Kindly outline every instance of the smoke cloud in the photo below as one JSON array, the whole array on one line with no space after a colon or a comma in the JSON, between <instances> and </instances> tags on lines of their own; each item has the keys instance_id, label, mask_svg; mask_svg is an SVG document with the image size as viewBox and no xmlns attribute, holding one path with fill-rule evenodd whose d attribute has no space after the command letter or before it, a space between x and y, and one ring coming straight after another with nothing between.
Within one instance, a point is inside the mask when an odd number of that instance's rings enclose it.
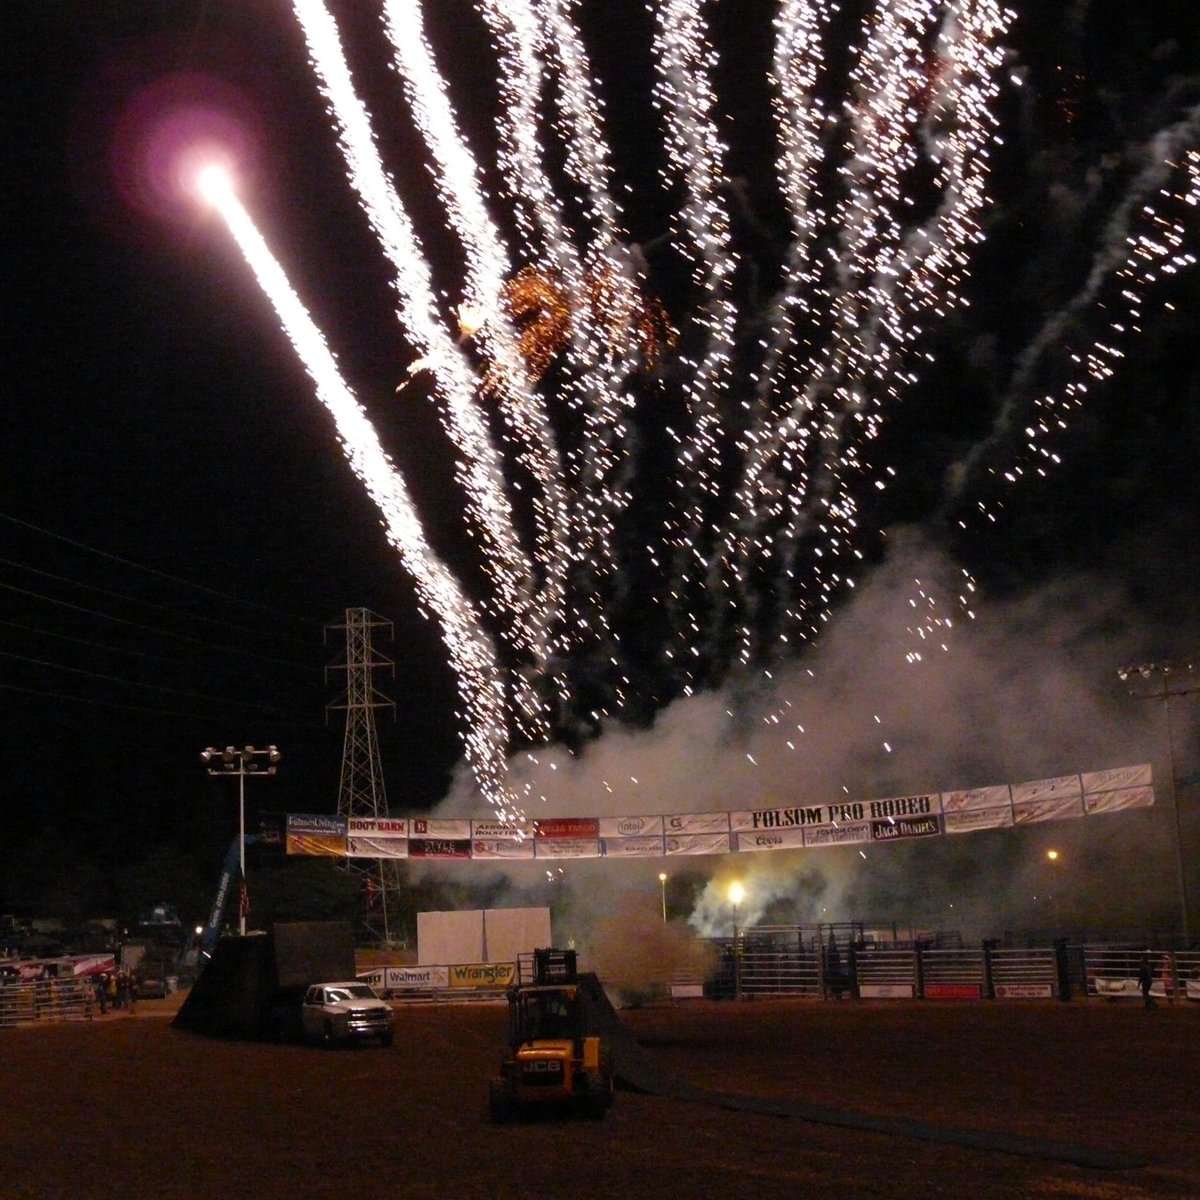
<instances>
[{"instance_id":1,"label":"smoke cloud","mask_svg":"<svg viewBox=\"0 0 1200 1200\"><path fill-rule=\"evenodd\" d=\"M1151 810L890 845L753 853L680 860L515 863L498 874L515 903L543 899L553 907L557 939L600 945L611 959L623 927L631 953L661 926L659 872L668 872L671 915L691 934L728 936L734 926L858 920L910 929L956 929L970 937L998 935L1008 929L1139 925L1156 915L1171 920L1171 892L1162 882L1171 855L1159 706L1132 701L1116 677L1116 667L1144 652L1129 598L1119 584L1090 575L1061 579L1020 597L981 604L973 619L960 611L955 592L962 573L918 534L894 537L892 553L834 619L820 645L787 668L676 702L647 729L610 728L576 756L556 745L516 756L511 775L529 818L698 812L865 799L1029 780L1152 760L1160 803ZM465 816L487 810L464 768L437 816ZM727 887L735 878L746 890L735 914ZM944 619L932 632L924 614L933 609ZM1051 846L1061 851L1052 870L1044 852Z\"/></svg>"}]
</instances>

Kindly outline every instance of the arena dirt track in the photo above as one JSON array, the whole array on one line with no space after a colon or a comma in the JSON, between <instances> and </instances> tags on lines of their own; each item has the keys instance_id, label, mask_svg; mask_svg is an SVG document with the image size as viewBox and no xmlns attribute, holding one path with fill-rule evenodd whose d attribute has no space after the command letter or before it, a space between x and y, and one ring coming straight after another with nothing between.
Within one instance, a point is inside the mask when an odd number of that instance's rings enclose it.
<instances>
[{"instance_id":1,"label":"arena dirt track","mask_svg":"<svg viewBox=\"0 0 1200 1200\"><path fill-rule=\"evenodd\" d=\"M1063 1142L1122 1149L1148 1158L1147 1168L1108 1172L684 1103L623 1091L605 1121L547 1120L495 1129L485 1119L486 1082L498 1060L506 1017L500 1005L400 1007L396 1046L337 1050L215 1041L170 1028L171 1001L141 1003L136 1016L112 1015L94 1022L0 1031L0 1194L7 1200L152 1197L156 1200L260 1200L350 1197L615 1200L777 1197L853 1200L941 1197L1130 1200L1200 1198L1200 1006L1144 1009L1116 1004L686 1003L623 1013L624 1023L667 1067L692 1084Z\"/></svg>"}]
</instances>

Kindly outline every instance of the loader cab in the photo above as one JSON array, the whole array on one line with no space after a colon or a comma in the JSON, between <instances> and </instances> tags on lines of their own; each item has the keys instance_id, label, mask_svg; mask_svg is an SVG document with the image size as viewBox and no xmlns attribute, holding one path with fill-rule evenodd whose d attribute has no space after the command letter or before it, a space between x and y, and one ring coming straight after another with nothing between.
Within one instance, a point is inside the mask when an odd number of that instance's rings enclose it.
<instances>
[{"instance_id":1,"label":"loader cab","mask_svg":"<svg viewBox=\"0 0 1200 1200\"><path fill-rule=\"evenodd\" d=\"M577 990L574 986L548 986L518 989L509 996L510 1043L514 1048L537 1041L579 1040L583 1034Z\"/></svg>"}]
</instances>

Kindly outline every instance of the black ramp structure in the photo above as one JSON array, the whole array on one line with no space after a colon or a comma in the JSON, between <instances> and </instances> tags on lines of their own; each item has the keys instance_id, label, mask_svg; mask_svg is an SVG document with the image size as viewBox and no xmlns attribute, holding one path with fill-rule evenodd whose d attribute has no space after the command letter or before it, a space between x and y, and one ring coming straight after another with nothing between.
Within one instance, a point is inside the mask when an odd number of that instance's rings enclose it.
<instances>
[{"instance_id":1,"label":"black ramp structure","mask_svg":"<svg viewBox=\"0 0 1200 1200\"><path fill-rule=\"evenodd\" d=\"M670 1099L707 1104L734 1111L755 1113L962 1147L1066 1163L1101 1170L1130 1170L1147 1166L1146 1159L1119 1150L1080 1146L1074 1144L959 1128L904 1118L880 1116L818 1105L717 1091L693 1086L664 1071L651 1052L635 1041L621 1023L620 1018L595 974L584 974L579 981L594 1012L596 1031L608 1039L613 1049L616 1077L628 1088Z\"/></svg>"},{"instance_id":2,"label":"black ramp structure","mask_svg":"<svg viewBox=\"0 0 1200 1200\"><path fill-rule=\"evenodd\" d=\"M352 979L356 976L351 926L344 922L303 922L273 925L271 932L221 938L172 1023L175 1028L211 1036L241 1038L292 1036L299 1032L299 1004L309 983Z\"/></svg>"}]
</instances>

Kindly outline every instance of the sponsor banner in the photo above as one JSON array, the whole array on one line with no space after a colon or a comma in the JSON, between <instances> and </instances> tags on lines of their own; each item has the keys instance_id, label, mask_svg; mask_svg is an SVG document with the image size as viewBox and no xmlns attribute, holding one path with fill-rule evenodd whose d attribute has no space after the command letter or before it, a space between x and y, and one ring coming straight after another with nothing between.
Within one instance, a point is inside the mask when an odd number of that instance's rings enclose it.
<instances>
[{"instance_id":1,"label":"sponsor banner","mask_svg":"<svg viewBox=\"0 0 1200 1200\"><path fill-rule=\"evenodd\" d=\"M1051 796L1041 800L1027 800L1013 806L1014 823L1019 825L1045 821L1083 817L1083 808L1082 795L1068 796L1056 798Z\"/></svg>"},{"instance_id":2,"label":"sponsor banner","mask_svg":"<svg viewBox=\"0 0 1200 1200\"><path fill-rule=\"evenodd\" d=\"M941 794L930 793L918 795L869 801L793 807L735 812L730 814L730 828L737 833L764 830L775 831L814 826L936 815L941 813Z\"/></svg>"},{"instance_id":3,"label":"sponsor banner","mask_svg":"<svg viewBox=\"0 0 1200 1200\"><path fill-rule=\"evenodd\" d=\"M1081 776L1083 792L1090 793L1119 789L1150 786L1152 779L1151 764L1140 764L1133 766L1121 767L1100 771L1085 773Z\"/></svg>"},{"instance_id":4,"label":"sponsor banner","mask_svg":"<svg viewBox=\"0 0 1200 1200\"><path fill-rule=\"evenodd\" d=\"M1084 793L1084 809L1088 814L1112 812L1153 806L1155 800L1153 786L1140 786L1093 793Z\"/></svg>"},{"instance_id":5,"label":"sponsor banner","mask_svg":"<svg viewBox=\"0 0 1200 1200\"><path fill-rule=\"evenodd\" d=\"M926 985L923 990L924 998L929 999L947 999L976 1000L981 999L981 984L945 983L932 983Z\"/></svg>"},{"instance_id":6,"label":"sponsor banner","mask_svg":"<svg viewBox=\"0 0 1200 1200\"><path fill-rule=\"evenodd\" d=\"M538 839L598 839L600 835L598 818L560 818L540 819L533 822L535 835Z\"/></svg>"},{"instance_id":7,"label":"sponsor banner","mask_svg":"<svg viewBox=\"0 0 1200 1200\"><path fill-rule=\"evenodd\" d=\"M345 837L347 833L347 823L345 818L336 815L322 814L289 814L287 818L286 834L330 836Z\"/></svg>"},{"instance_id":8,"label":"sponsor banner","mask_svg":"<svg viewBox=\"0 0 1200 1200\"><path fill-rule=\"evenodd\" d=\"M454 965L447 968L449 988L457 989L499 989L513 987L516 981L516 963L498 963Z\"/></svg>"},{"instance_id":9,"label":"sponsor banner","mask_svg":"<svg viewBox=\"0 0 1200 1200\"><path fill-rule=\"evenodd\" d=\"M880 999L897 998L912 999L914 994L913 984L886 983L884 984L859 984L859 998L868 999Z\"/></svg>"},{"instance_id":10,"label":"sponsor banner","mask_svg":"<svg viewBox=\"0 0 1200 1200\"><path fill-rule=\"evenodd\" d=\"M286 854L291 855L314 856L342 856L346 855L347 841L345 835L319 835L288 832L286 839Z\"/></svg>"},{"instance_id":11,"label":"sponsor banner","mask_svg":"<svg viewBox=\"0 0 1200 1200\"><path fill-rule=\"evenodd\" d=\"M411 838L458 839L469 840L472 835L470 819L439 819L414 816L411 820Z\"/></svg>"},{"instance_id":12,"label":"sponsor banner","mask_svg":"<svg viewBox=\"0 0 1200 1200\"><path fill-rule=\"evenodd\" d=\"M971 789L954 791L942 793L942 806L945 813L970 811L1010 806L1010 790L1007 784Z\"/></svg>"},{"instance_id":13,"label":"sponsor banner","mask_svg":"<svg viewBox=\"0 0 1200 1200\"><path fill-rule=\"evenodd\" d=\"M1001 808L955 811L946 811L943 819L946 834L964 833L987 829L1010 827L1014 822L1012 809L1006 806Z\"/></svg>"},{"instance_id":14,"label":"sponsor banner","mask_svg":"<svg viewBox=\"0 0 1200 1200\"><path fill-rule=\"evenodd\" d=\"M599 836L606 838L633 837L663 834L663 816L636 816L634 817L599 818Z\"/></svg>"},{"instance_id":15,"label":"sponsor banner","mask_svg":"<svg viewBox=\"0 0 1200 1200\"><path fill-rule=\"evenodd\" d=\"M684 814L668 815L664 817L664 833L671 836L678 835L727 833L730 829L729 813L716 813Z\"/></svg>"},{"instance_id":16,"label":"sponsor banner","mask_svg":"<svg viewBox=\"0 0 1200 1200\"><path fill-rule=\"evenodd\" d=\"M409 821L405 818L373 818L351 817L348 823L348 834L352 837L358 836L373 838L407 838L409 834Z\"/></svg>"},{"instance_id":17,"label":"sponsor banner","mask_svg":"<svg viewBox=\"0 0 1200 1200\"><path fill-rule=\"evenodd\" d=\"M863 821L837 825L808 828L804 830L804 842L806 846L824 846L862 843L872 841L871 823Z\"/></svg>"},{"instance_id":18,"label":"sponsor banner","mask_svg":"<svg viewBox=\"0 0 1200 1200\"><path fill-rule=\"evenodd\" d=\"M490 840L503 839L519 840L532 837L534 833L533 821L505 822L490 820L471 820L471 838Z\"/></svg>"},{"instance_id":19,"label":"sponsor banner","mask_svg":"<svg viewBox=\"0 0 1200 1200\"><path fill-rule=\"evenodd\" d=\"M654 835L631 837L610 837L602 839L602 854L606 857L661 857L664 853L662 836Z\"/></svg>"},{"instance_id":20,"label":"sponsor banner","mask_svg":"<svg viewBox=\"0 0 1200 1200\"><path fill-rule=\"evenodd\" d=\"M1083 789L1079 775L1068 775L1011 785L1013 806L1019 803L1067 797L1081 798Z\"/></svg>"},{"instance_id":21,"label":"sponsor banner","mask_svg":"<svg viewBox=\"0 0 1200 1200\"><path fill-rule=\"evenodd\" d=\"M471 857L479 859L533 859L535 851L533 838L518 840L505 837L499 838L474 838L471 843Z\"/></svg>"},{"instance_id":22,"label":"sponsor banner","mask_svg":"<svg viewBox=\"0 0 1200 1200\"><path fill-rule=\"evenodd\" d=\"M539 838L535 840L535 857L539 859L569 859L600 857L600 843L598 838Z\"/></svg>"},{"instance_id":23,"label":"sponsor banner","mask_svg":"<svg viewBox=\"0 0 1200 1200\"><path fill-rule=\"evenodd\" d=\"M393 991L401 990L445 988L449 986L449 968L445 966L407 966L405 967L388 967L383 969L382 985L385 989Z\"/></svg>"},{"instance_id":24,"label":"sponsor banner","mask_svg":"<svg viewBox=\"0 0 1200 1200\"><path fill-rule=\"evenodd\" d=\"M678 836L667 836L664 841L665 852L667 856L680 855L696 855L725 854L731 852L731 836L727 833L700 833L698 834L682 834Z\"/></svg>"},{"instance_id":25,"label":"sponsor banner","mask_svg":"<svg viewBox=\"0 0 1200 1200\"><path fill-rule=\"evenodd\" d=\"M749 832L738 832L733 835L734 851L744 851L776 850L800 847L804 845L805 830L801 828L783 828L769 831Z\"/></svg>"},{"instance_id":26,"label":"sponsor banner","mask_svg":"<svg viewBox=\"0 0 1200 1200\"><path fill-rule=\"evenodd\" d=\"M353 834L347 838L345 854L351 857L384 858L407 858L409 854L409 843L407 839L392 836L376 837L354 836Z\"/></svg>"},{"instance_id":27,"label":"sponsor banner","mask_svg":"<svg viewBox=\"0 0 1200 1200\"><path fill-rule=\"evenodd\" d=\"M994 988L996 999L1019 999L1052 998L1052 986L1048 983L1044 984L997 984Z\"/></svg>"},{"instance_id":28,"label":"sponsor banner","mask_svg":"<svg viewBox=\"0 0 1200 1200\"><path fill-rule=\"evenodd\" d=\"M872 841L887 841L940 835L942 831L940 814L919 818L875 821L871 823Z\"/></svg>"},{"instance_id":29,"label":"sponsor banner","mask_svg":"<svg viewBox=\"0 0 1200 1200\"><path fill-rule=\"evenodd\" d=\"M458 839L438 837L415 837L409 840L409 858L471 858L471 843L469 839Z\"/></svg>"}]
</instances>

